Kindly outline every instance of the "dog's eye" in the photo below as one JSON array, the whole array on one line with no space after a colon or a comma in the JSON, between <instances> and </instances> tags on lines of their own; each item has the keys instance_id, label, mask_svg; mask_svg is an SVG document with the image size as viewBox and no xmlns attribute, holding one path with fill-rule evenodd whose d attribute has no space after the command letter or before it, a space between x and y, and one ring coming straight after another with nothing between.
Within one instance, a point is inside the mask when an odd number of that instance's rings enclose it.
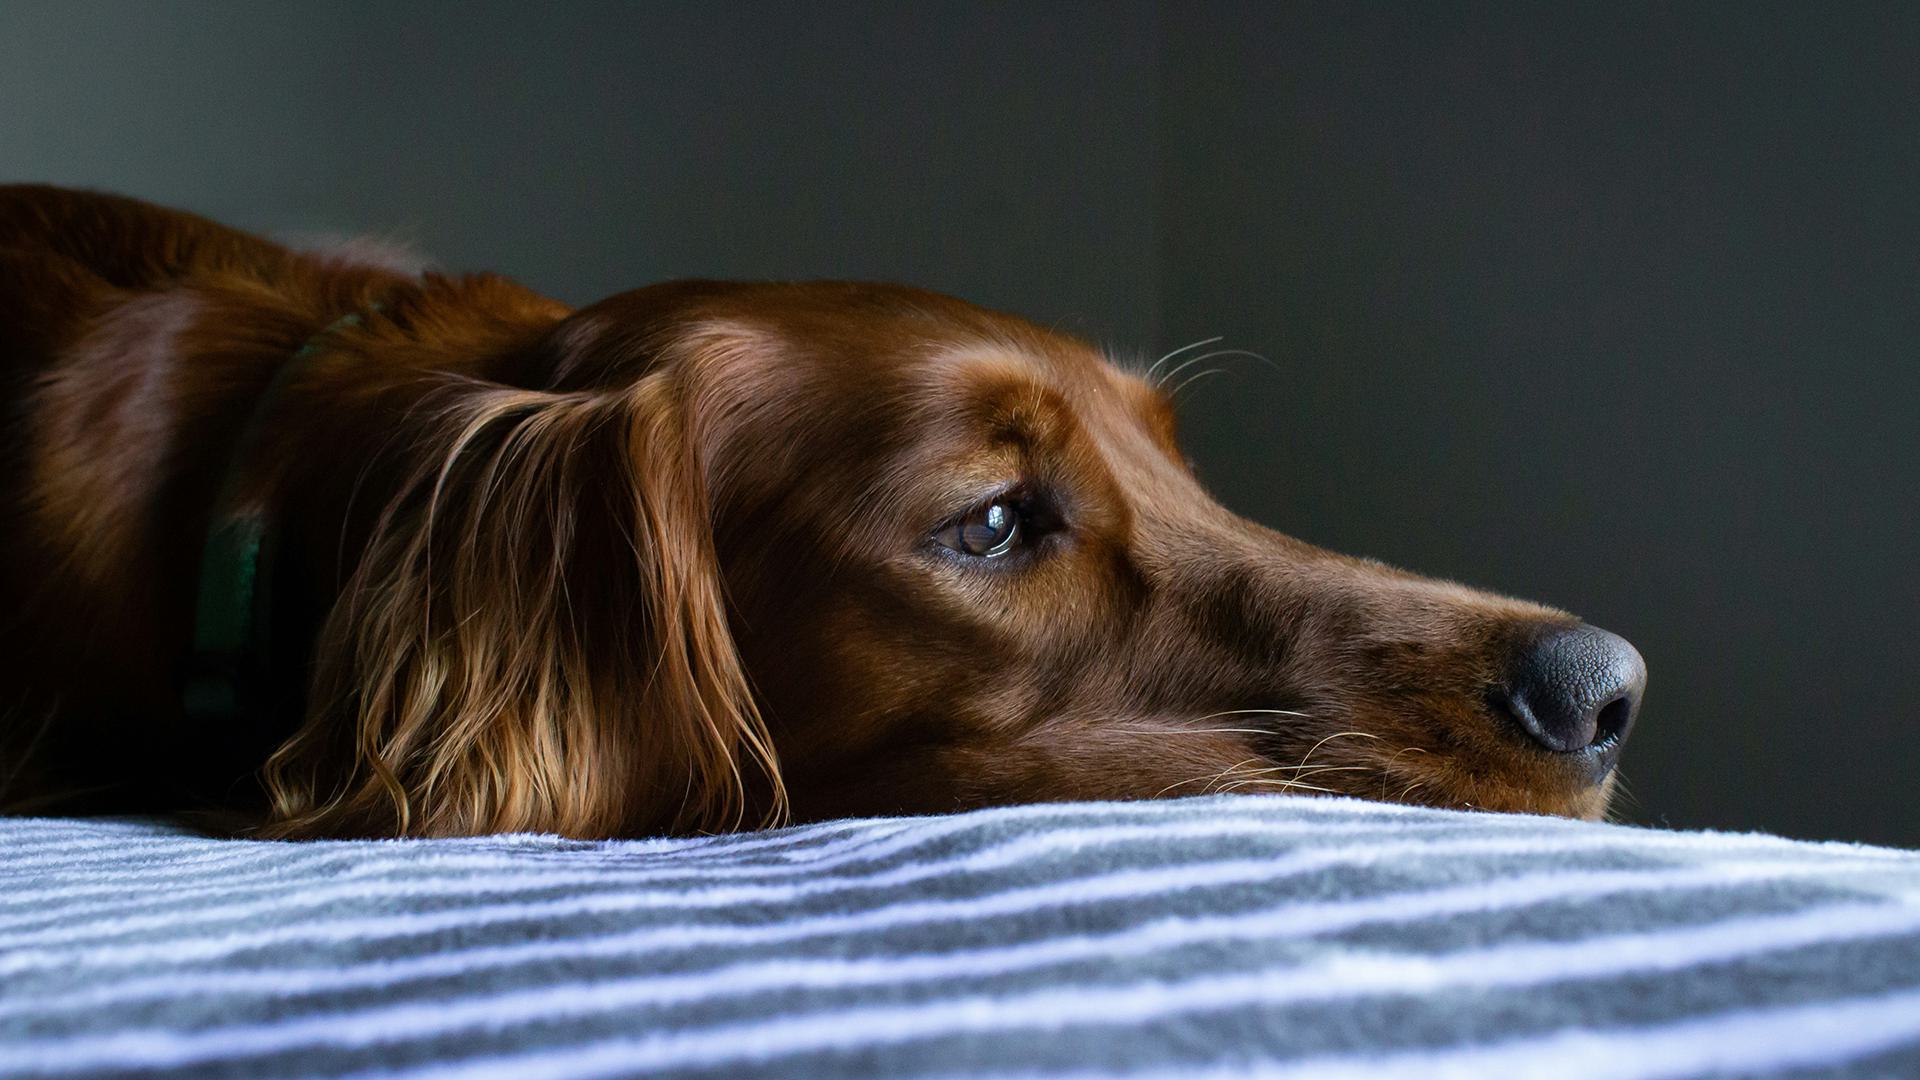
<instances>
[{"instance_id":1,"label":"dog's eye","mask_svg":"<svg viewBox=\"0 0 1920 1080\"><path fill-rule=\"evenodd\" d=\"M983 558L998 558L1013 550L1020 541L1023 528L1022 511L1018 502L1009 497L995 500L944 526L934 534L934 539L947 548L966 555Z\"/></svg>"}]
</instances>

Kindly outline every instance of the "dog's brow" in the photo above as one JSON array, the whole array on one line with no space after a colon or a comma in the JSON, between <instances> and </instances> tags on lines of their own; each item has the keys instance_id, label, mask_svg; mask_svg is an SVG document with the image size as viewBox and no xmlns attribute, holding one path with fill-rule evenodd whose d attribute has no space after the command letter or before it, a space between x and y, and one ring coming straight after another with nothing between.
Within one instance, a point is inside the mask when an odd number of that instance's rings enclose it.
<instances>
[{"instance_id":1,"label":"dog's brow","mask_svg":"<svg viewBox=\"0 0 1920 1080\"><path fill-rule=\"evenodd\" d=\"M1116 367L1111 374L1118 376L1113 379L1120 387L1120 395L1133 419L1143 426L1167 453L1179 458L1177 413L1173 404L1164 392L1144 379Z\"/></svg>"}]
</instances>

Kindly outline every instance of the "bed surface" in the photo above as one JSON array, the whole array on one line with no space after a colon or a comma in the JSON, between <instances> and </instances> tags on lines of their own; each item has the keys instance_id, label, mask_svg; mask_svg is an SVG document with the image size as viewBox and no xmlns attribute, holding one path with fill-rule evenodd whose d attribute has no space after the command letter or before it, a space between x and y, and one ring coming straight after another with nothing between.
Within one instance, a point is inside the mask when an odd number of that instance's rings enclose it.
<instances>
[{"instance_id":1,"label":"bed surface","mask_svg":"<svg viewBox=\"0 0 1920 1080\"><path fill-rule=\"evenodd\" d=\"M206 840L167 823L0 818L0 1077L141 1076L592 1077L1461 1076L1920 1075L1920 853L1745 835L1683 833L1288 796L1220 796L1162 802L1018 807L946 817L861 820L731 838L585 843L529 835L453 841L277 843Z\"/></svg>"}]
</instances>

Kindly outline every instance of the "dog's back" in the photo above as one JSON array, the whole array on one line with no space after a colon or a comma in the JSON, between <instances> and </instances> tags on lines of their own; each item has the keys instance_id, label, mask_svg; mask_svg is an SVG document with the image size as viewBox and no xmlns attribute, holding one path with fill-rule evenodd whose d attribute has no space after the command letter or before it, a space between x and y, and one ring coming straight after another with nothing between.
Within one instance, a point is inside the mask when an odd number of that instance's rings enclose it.
<instances>
[{"instance_id":1,"label":"dog's back","mask_svg":"<svg viewBox=\"0 0 1920 1080\"><path fill-rule=\"evenodd\" d=\"M328 285L349 290L277 245L191 215L128 199L43 186L0 186L0 504L10 525L0 542L0 808L18 810L73 805L102 808L141 804L171 773L172 732L175 662L163 643L178 640L191 584L195 522L204 527L211 461L227 450L220 430L180 431L176 417L209 414L207 399L243 394L229 379L245 355L200 362L199 349L162 346L168 336L191 332L208 291L255 293L260 311L279 314L253 326L260 361L270 362L327 301ZM204 398L183 410L181 396Z\"/></svg>"},{"instance_id":2,"label":"dog's back","mask_svg":"<svg viewBox=\"0 0 1920 1080\"><path fill-rule=\"evenodd\" d=\"M412 275L344 251L301 253L187 213L113 196L25 185L0 188L0 499L11 524L0 550L0 809L151 807L191 795L230 803L228 786L252 773L285 731L193 730L181 706L182 663L191 653L200 560L223 486L270 487L288 521L283 559L303 590L274 602L317 620L338 587L350 492L386 443L409 395L435 375L495 379L486 367L565 314L566 308L498 276ZM378 312L400 344L366 364L348 360L321 377L304 365L297 395L282 394L270 419L275 438L249 458L238 445L290 358L345 316ZM279 672L297 689L304 672Z\"/></svg>"}]
</instances>

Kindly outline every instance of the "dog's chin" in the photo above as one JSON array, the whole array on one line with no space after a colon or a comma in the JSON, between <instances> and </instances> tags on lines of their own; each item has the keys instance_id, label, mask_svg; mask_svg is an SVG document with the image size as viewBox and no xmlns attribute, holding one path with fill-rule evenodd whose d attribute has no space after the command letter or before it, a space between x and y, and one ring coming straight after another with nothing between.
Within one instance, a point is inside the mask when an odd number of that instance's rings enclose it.
<instances>
[{"instance_id":1,"label":"dog's chin","mask_svg":"<svg viewBox=\"0 0 1920 1080\"><path fill-rule=\"evenodd\" d=\"M1617 771L1612 755L1585 752L1548 755L1523 753L1504 763L1422 762L1418 768L1409 768L1404 757L1373 774L1373 779L1343 781L1341 773L1316 778L1327 782L1317 785L1329 794L1433 808L1552 816L1588 820L1604 820L1617 785Z\"/></svg>"},{"instance_id":2,"label":"dog's chin","mask_svg":"<svg viewBox=\"0 0 1920 1080\"><path fill-rule=\"evenodd\" d=\"M1610 806L1616 782L1615 774L1610 771L1597 783L1586 784L1563 791L1536 793L1509 812L1528 813L1594 821L1604 820Z\"/></svg>"},{"instance_id":3,"label":"dog's chin","mask_svg":"<svg viewBox=\"0 0 1920 1080\"><path fill-rule=\"evenodd\" d=\"M1434 777L1398 801L1429 807L1553 816L1587 820L1601 820L1606 816L1617 784L1617 772L1611 767L1597 772L1581 762L1554 762L1505 774L1474 774Z\"/></svg>"}]
</instances>

